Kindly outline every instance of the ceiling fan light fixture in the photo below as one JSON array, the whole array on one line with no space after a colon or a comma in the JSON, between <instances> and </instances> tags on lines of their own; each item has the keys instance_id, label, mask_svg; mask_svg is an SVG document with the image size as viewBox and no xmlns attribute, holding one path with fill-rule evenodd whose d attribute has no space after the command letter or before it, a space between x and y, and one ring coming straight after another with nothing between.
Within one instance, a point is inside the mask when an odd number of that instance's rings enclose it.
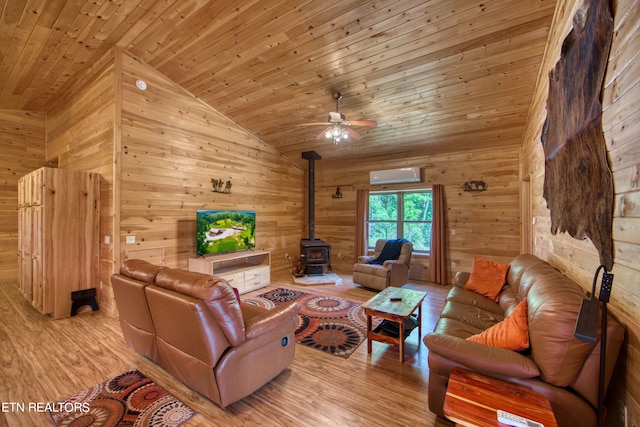
<instances>
[{"instance_id":1,"label":"ceiling fan light fixture","mask_svg":"<svg viewBox=\"0 0 640 427\"><path fill-rule=\"evenodd\" d=\"M361 136L350 127L353 126L377 126L377 121L363 120L349 121L344 114L340 113L338 109L340 100L342 99L342 95L339 91L334 94L334 99L336 99L336 111L329 113L328 121L324 123L307 123L297 125L299 126L312 126L321 125L327 127L316 136L316 140L322 139L323 137L328 140L331 140L336 144L343 140L360 140Z\"/></svg>"}]
</instances>

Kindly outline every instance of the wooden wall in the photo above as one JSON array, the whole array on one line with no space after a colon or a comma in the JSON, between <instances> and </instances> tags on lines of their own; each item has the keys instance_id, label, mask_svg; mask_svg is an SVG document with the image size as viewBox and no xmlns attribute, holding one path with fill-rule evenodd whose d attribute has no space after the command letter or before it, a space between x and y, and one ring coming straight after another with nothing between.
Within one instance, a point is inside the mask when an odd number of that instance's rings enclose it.
<instances>
[{"instance_id":1,"label":"wooden wall","mask_svg":"<svg viewBox=\"0 0 640 427\"><path fill-rule=\"evenodd\" d=\"M257 249L272 252L272 271L282 270L289 267L284 254L298 253L304 226L304 171L250 133L200 101L150 67L123 52L121 58L120 90L122 98L120 144L116 146L116 158L121 159L119 210L120 214L120 240L122 257L141 257L161 260L168 266L187 268L188 258L195 255L195 213L197 209L235 209L256 211ZM212 178L232 181L231 194L214 193L210 182ZM136 78L146 81L148 90L142 91L135 87ZM125 236L135 236L136 245L125 245Z\"/></svg>"},{"instance_id":2,"label":"wooden wall","mask_svg":"<svg viewBox=\"0 0 640 427\"><path fill-rule=\"evenodd\" d=\"M354 250L356 195L356 189L382 190L390 188L423 188L438 184L444 185L445 190L448 282L451 283L456 271L471 271L473 256L478 255L499 262L508 262L520 252L519 155L519 146L515 143L509 148L475 150L445 154L403 156L400 152L397 159L386 159L373 162L354 164L347 162L316 162L316 236L325 240L332 245L332 263L335 270L346 273L351 273L354 261ZM416 166L421 168L422 182L418 184L386 185L369 185L369 171ZM414 256L412 260L411 277L418 280L428 280L428 256ZM488 187L488 191L477 193L463 192L463 183L472 180L484 180ZM343 198L334 200L331 196L339 185Z\"/></svg>"},{"instance_id":3,"label":"wooden wall","mask_svg":"<svg viewBox=\"0 0 640 427\"><path fill-rule=\"evenodd\" d=\"M624 426L625 405L628 413L628 426L638 425L640 421L640 339L638 332L640 325L640 232L640 193L638 189L638 169L640 165L640 64L637 57L640 53L640 0L619 0L616 5L614 35L605 82L603 97L603 126L614 181L615 207L613 228L614 248L614 281L609 311L626 327L627 337L618 365L618 370L609 391L610 425ZM551 236L549 212L542 194L544 175L544 157L540 139L541 130L546 114L545 104L548 92L548 73L559 59L561 43L572 28L572 19L581 2L577 0L565 0L559 2L550 33L550 37L530 112L522 153L522 180L530 180L534 246L534 254L547 260L590 291L594 273L599 264L599 257L591 242L573 239L567 233Z\"/></svg>"},{"instance_id":4,"label":"wooden wall","mask_svg":"<svg viewBox=\"0 0 640 427\"><path fill-rule=\"evenodd\" d=\"M114 175L113 148L116 114L114 54L109 52L74 80L64 96L50 106L47 116L47 144L46 161L56 161L60 168L97 172L101 175L100 192L100 266L99 283L94 284L98 289L101 309L108 312L114 312L113 298L110 289L110 277L113 271L114 201L113 189ZM105 244L105 236L109 236L109 244Z\"/></svg>"},{"instance_id":5,"label":"wooden wall","mask_svg":"<svg viewBox=\"0 0 640 427\"><path fill-rule=\"evenodd\" d=\"M239 209L257 211L257 249L272 252L272 269L276 271L290 268L284 254L297 255L305 224L305 188L304 171L253 135L201 102L156 71L123 52L114 50L94 64L67 89L67 95L52 105L46 115L26 112L2 112L0 119L11 132L3 132L0 146L13 156L12 168L6 168L7 215L0 214L1 221L7 231L2 240L2 268L17 278L17 177L48 163L57 163L59 167L97 172L102 176L101 185L100 304L104 311L116 313L109 278L125 258L137 257L179 268L187 268L188 258L195 255L195 209ZM210 182L212 178L231 179L233 185L231 194L214 193ZM144 79L149 86L145 92L135 87L135 79ZM125 245L125 236L135 236L136 244ZM45 153L45 121L47 145Z\"/></svg>"},{"instance_id":6,"label":"wooden wall","mask_svg":"<svg viewBox=\"0 0 640 427\"><path fill-rule=\"evenodd\" d=\"M0 163L0 278L4 281L17 280L18 274L18 217L17 213L18 199L18 178L44 165L46 125L46 114L39 112L7 110L0 110L0 152L2 153Z\"/></svg>"}]
</instances>

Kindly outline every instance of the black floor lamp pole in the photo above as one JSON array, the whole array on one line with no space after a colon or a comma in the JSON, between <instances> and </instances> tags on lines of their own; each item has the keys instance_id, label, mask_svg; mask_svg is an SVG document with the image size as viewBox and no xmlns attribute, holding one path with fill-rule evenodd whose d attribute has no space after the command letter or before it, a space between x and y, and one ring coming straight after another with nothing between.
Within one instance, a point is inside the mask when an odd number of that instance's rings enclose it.
<instances>
[{"instance_id":1,"label":"black floor lamp pole","mask_svg":"<svg viewBox=\"0 0 640 427\"><path fill-rule=\"evenodd\" d=\"M598 426L603 425L604 419L604 391L605 371L606 367L605 363L606 351L607 321L607 301L602 301L602 311L601 330L600 353L600 361L599 384L598 416Z\"/></svg>"},{"instance_id":2,"label":"black floor lamp pole","mask_svg":"<svg viewBox=\"0 0 640 427\"><path fill-rule=\"evenodd\" d=\"M600 265L597 269L593 278L592 291L589 299L583 300L580 309L576 322L574 332L574 336L579 339L586 342L596 342L597 338L597 330L599 314L601 315L600 320L601 329L600 340L600 365L598 391L597 424L599 426L603 425L604 411L604 401L605 393L604 389L606 362L607 313L607 304L609 299L614 275L607 272L604 266ZM600 270L604 270L600 292L598 300L595 299L595 293L597 281Z\"/></svg>"}]
</instances>

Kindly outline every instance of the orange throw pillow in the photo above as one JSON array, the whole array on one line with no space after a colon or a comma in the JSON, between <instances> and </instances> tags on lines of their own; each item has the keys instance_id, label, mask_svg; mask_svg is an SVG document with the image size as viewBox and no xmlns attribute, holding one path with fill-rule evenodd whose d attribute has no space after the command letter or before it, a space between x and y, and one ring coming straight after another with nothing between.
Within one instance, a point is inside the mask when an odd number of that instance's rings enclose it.
<instances>
[{"instance_id":1,"label":"orange throw pillow","mask_svg":"<svg viewBox=\"0 0 640 427\"><path fill-rule=\"evenodd\" d=\"M527 315L527 301L523 299L514 309L507 318L478 334L468 337L467 340L486 345L516 351L521 351L529 348L529 341Z\"/></svg>"},{"instance_id":2,"label":"orange throw pillow","mask_svg":"<svg viewBox=\"0 0 640 427\"><path fill-rule=\"evenodd\" d=\"M474 257L473 262L473 270L468 281L464 286L464 290L469 290L488 297L494 301L498 301L500 293L505 284L507 273L509 268L509 264L500 264L478 257Z\"/></svg>"}]
</instances>

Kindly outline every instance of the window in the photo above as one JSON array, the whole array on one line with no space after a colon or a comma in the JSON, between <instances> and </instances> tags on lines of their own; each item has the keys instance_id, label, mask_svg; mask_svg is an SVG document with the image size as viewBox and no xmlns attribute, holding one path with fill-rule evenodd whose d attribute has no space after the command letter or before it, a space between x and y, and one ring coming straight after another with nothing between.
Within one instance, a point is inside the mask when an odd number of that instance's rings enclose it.
<instances>
[{"instance_id":1,"label":"window","mask_svg":"<svg viewBox=\"0 0 640 427\"><path fill-rule=\"evenodd\" d=\"M399 191L370 192L368 210L366 222L367 232L367 247L373 251L377 239L388 239L405 238L413 243L414 253L429 253L431 240L432 206L432 193L430 189L422 189L421 190Z\"/></svg>"}]
</instances>

